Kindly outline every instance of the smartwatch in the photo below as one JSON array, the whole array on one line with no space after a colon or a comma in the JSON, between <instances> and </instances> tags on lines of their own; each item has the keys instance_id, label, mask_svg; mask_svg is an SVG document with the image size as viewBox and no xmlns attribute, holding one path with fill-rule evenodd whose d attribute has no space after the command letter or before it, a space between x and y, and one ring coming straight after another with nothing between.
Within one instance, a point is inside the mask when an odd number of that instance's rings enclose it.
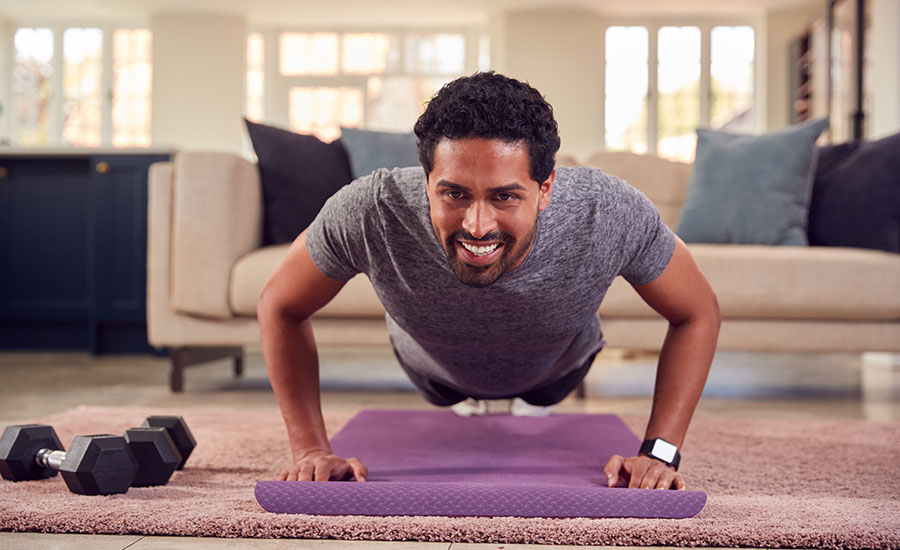
<instances>
[{"instance_id":1,"label":"smartwatch","mask_svg":"<svg viewBox=\"0 0 900 550\"><path fill-rule=\"evenodd\" d=\"M678 447L660 438L645 440L640 447L639 454L643 454L660 461L672 467L677 471L681 458Z\"/></svg>"}]
</instances>

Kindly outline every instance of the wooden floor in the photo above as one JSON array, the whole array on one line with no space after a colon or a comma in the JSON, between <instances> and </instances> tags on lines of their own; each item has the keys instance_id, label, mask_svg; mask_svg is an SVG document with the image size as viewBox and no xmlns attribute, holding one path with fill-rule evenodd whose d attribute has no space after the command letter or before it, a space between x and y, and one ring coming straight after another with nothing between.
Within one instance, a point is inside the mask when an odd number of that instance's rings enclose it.
<instances>
[{"instance_id":1,"label":"wooden floor","mask_svg":"<svg viewBox=\"0 0 900 550\"><path fill-rule=\"evenodd\" d=\"M249 349L244 378L234 379L225 360L187 370L184 393L172 394L167 389L167 359L148 356L109 356L99 357L70 353L0 353L0 426L25 421L79 405L168 407L183 406L276 407L259 350ZM815 418L864 419L875 422L900 423L900 355L818 355L718 353L696 417L777 418L787 421ZM133 550L224 548L304 548L330 550L346 548L357 550L405 548L470 550L542 548L535 545L287 540L246 540L165 537L69 535L26 533L0 533L0 546L3 550L42 548ZM328 411L352 411L374 405L413 408L431 407L413 391L389 349L380 348L326 349L320 351L324 408ZM568 398L557 409L561 412L605 412L619 414L649 414L656 359L654 355L631 355L615 350L605 350L598 357L587 379L587 400ZM492 411L504 404L494 403Z\"/></svg>"}]
</instances>

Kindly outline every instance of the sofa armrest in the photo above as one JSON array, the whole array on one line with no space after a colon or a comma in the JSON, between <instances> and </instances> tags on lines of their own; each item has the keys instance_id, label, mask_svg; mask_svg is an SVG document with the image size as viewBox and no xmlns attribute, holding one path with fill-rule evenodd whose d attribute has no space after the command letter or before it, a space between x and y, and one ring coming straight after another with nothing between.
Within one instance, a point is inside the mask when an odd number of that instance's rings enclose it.
<instances>
[{"instance_id":1,"label":"sofa armrest","mask_svg":"<svg viewBox=\"0 0 900 550\"><path fill-rule=\"evenodd\" d=\"M147 280L146 303L148 340L154 347L163 347L161 341L157 336L166 311L170 310L170 260L173 162L158 162L151 164L148 173L148 216L147 247Z\"/></svg>"},{"instance_id":2,"label":"sofa armrest","mask_svg":"<svg viewBox=\"0 0 900 550\"><path fill-rule=\"evenodd\" d=\"M218 319L227 319L234 316L229 301L229 287L231 271L236 260L261 246L262 234L262 202L260 181L256 165L235 154L212 152L183 152L177 154L174 161L174 180L172 213L170 297L172 308L178 312Z\"/></svg>"}]
</instances>

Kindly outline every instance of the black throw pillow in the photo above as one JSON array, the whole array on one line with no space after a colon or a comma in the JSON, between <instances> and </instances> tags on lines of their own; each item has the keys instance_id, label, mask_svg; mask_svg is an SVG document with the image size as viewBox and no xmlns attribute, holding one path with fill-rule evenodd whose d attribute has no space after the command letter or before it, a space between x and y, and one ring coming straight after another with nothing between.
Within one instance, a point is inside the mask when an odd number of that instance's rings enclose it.
<instances>
[{"instance_id":1,"label":"black throw pillow","mask_svg":"<svg viewBox=\"0 0 900 550\"><path fill-rule=\"evenodd\" d=\"M245 120L249 135L257 156L263 196L264 245L290 243L312 222L328 198L352 180L348 156L340 140L325 144L314 136L299 134L278 128Z\"/></svg>"},{"instance_id":2,"label":"black throw pillow","mask_svg":"<svg viewBox=\"0 0 900 550\"><path fill-rule=\"evenodd\" d=\"M808 236L811 245L854 247L876 249L900 253L900 133L871 142L837 144L820 148L819 157L810 206Z\"/></svg>"}]
</instances>

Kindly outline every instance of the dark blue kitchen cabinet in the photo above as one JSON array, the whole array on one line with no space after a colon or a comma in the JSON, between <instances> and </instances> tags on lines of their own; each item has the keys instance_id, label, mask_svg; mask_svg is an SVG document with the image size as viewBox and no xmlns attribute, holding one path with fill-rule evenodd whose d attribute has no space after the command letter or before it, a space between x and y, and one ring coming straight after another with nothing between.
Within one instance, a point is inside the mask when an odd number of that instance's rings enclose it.
<instances>
[{"instance_id":1,"label":"dark blue kitchen cabinet","mask_svg":"<svg viewBox=\"0 0 900 550\"><path fill-rule=\"evenodd\" d=\"M146 339L146 304L147 172L151 163L171 159L171 153L22 152L13 150L0 153L0 349L86 350L92 353L153 353Z\"/></svg>"}]
</instances>

